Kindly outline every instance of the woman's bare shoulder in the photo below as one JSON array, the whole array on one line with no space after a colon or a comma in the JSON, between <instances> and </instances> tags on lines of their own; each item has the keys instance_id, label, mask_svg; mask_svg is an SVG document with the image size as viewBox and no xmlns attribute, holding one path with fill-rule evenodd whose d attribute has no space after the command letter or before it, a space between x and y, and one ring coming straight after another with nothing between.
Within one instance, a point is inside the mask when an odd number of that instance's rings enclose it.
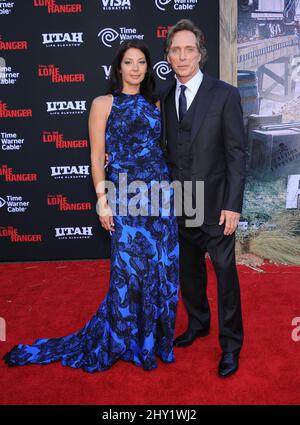
<instances>
[{"instance_id":1,"label":"woman's bare shoulder","mask_svg":"<svg viewBox=\"0 0 300 425\"><path fill-rule=\"evenodd\" d=\"M94 98L92 102L91 109L95 111L97 114L99 113L107 118L112 108L113 97L111 94L107 94L109 95L98 96Z\"/></svg>"},{"instance_id":2,"label":"woman's bare shoulder","mask_svg":"<svg viewBox=\"0 0 300 425\"><path fill-rule=\"evenodd\" d=\"M107 94L107 95L98 96L93 99L92 104L98 107L109 106L111 105L113 97L111 94Z\"/></svg>"}]
</instances>

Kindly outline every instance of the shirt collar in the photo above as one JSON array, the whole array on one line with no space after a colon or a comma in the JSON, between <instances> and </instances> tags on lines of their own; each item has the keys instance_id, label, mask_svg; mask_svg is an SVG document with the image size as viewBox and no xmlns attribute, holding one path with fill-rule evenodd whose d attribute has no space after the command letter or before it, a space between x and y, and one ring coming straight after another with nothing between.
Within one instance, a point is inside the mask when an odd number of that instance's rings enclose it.
<instances>
[{"instance_id":1,"label":"shirt collar","mask_svg":"<svg viewBox=\"0 0 300 425\"><path fill-rule=\"evenodd\" d=\"M203 79L203 74L201 70L199 68L199 70L195 76L191 78L188 82L184 84L187 88L189 90L193 93L196 93L201 84L201 83ZM178 79L176 75L175 74L176 84L176 90L179 90L182 84Z\"/></svg>"}]
</instances>

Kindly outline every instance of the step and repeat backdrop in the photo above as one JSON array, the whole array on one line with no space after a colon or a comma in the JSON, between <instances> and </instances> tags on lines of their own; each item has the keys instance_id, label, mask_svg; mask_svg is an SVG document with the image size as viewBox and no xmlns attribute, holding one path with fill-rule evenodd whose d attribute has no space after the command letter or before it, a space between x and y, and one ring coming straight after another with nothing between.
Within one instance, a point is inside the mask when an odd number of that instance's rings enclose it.
<instances>
[{"instance_id":1,"label":"step and repeat backdrop","mask_svg":"<svg viewBox=\"0 0 300 425\"><path fill-rule=\"evenodd\" d=\"M152 61L159 90L163 88L173 76L163 54L163 47L168 29L180 19L186 17L190 18L204 31L209 58L205 71L218 78L219 60L219 0L96 0L78 1L46 0L29 0L7 1L0 0L0 261L108 258L110 253L110 235L101 228L95 208L96 198L91 176L88 131L88 115L92 98L105 93L110 70L110 64L117 48L124 40L137 38L146 42L152 54Z\"/></svg>"}]
</instances>

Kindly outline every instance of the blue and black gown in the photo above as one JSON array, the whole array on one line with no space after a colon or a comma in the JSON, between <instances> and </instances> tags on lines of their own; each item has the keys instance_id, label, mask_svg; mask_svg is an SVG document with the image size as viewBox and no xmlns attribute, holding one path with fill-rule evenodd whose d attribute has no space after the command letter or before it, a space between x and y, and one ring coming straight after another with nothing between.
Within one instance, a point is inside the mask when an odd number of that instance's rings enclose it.
<instances>
[{"instance_id":1,"label":"blue and black gown","mask_svg":"<svg viewBox=\"0 0 300 425\"><path fill-rule=\"evenodd\" d=\"M171 183L167 166L159 142L161 130L160 111L140 94L133 95L118 93L113 98L112 109L107 122L106 133L106 151L110 157L105 179L115 184L116 190L114 196L108 192L108 199L115 211L114 219L115 229L111 238L111 260L109 289L102 303L91 319L81 330L63 337L36 340L32 345L18 344L2 358L10 367L29 364L46 364L59 361L65 366L82 369L88 372L94 372L108 369L119 359L131 362L147 371L157 367L157 355L163 362L170 363L174 362L173 344L175 317L177 307L179 282L179 257L178 230L174 205L174 191L166 185L161 188L159 207L153 215L145 213L155 181ZM123 212L126 205L142 209L144 214L127 214ZM130 185L137 181L143 181L137 190L129 190ZM127 198L121 193L126 176L128 192ZM148 213L152 208L149 201Z\"/></svg>"}]
</instances>

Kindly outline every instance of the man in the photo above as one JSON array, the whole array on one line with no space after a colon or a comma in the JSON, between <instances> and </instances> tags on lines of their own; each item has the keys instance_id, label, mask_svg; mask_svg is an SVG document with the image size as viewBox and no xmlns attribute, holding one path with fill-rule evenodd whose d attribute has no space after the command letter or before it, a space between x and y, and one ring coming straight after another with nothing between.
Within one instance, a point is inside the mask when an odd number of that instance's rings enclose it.
<instances>
[{"instance_id":1,"label":"man","mask_svg":"<svg viewBox=\"0 0 300 425\"><path fill-rule=\"evenodd\" d=\"M188 227L184 216L178 217L180 250L180 283L183 301L188 314L188 326L186 332L175 339L174 346L183 347L192 344L196 338L208 335L210 328L210 310L206 292L207 280L205 261L205 254L208 250L217 278L218 288L219 339L222 350L218 371L221 377L231 376L238 368L239 355L243 341L243 330L239 284L235 260L235 231L239 221L242 203L245 179L245 160L243 119L239 92L235 87L202 73L201 68L206 59L206 50L203 44L203 34L190 20L182 19L168 33L165 52L168 61L175 73L175 81L163 96L161 104L164 126L162 147L165 151L173 180L186 181L204 181L204 218L202 226Z\"/></svg>"}]
</instances>

